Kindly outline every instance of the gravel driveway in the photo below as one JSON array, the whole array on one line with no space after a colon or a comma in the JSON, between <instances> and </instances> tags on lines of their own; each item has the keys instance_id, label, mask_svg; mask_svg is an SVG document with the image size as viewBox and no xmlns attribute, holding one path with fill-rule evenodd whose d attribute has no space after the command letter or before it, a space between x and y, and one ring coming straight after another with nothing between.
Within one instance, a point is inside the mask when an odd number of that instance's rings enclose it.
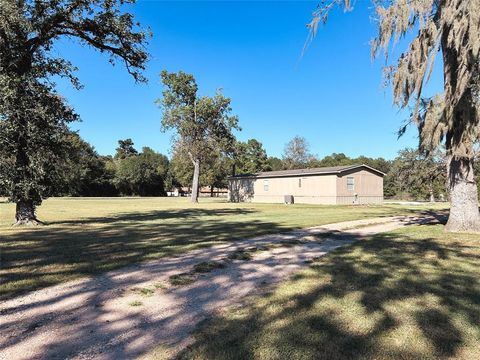
<instances>
[{"instance_id":1,"label":"gravel driveway","mask_svg":"<svg viewBox=\"0 0 480 360\"><path fill-rule=\"evenodd\" d=\"M0 359L121 359L138 357L153 347L163 344L170 349L172 356L191 342L190 335L199 322L226 306L238 303L248 295L257 293L267 286L285 279L307 265L311 259L322 256L336 248L359 239L363 236L392 230L403 226L435 221L427 217L388 217L340 223L275 235L269 235L193 251L174 257L149 262L106 273L101 276L74 281L46 288L0 303ZM203 262L202 266L193 271L194 266Z\"/></svg>"}]
</instances>

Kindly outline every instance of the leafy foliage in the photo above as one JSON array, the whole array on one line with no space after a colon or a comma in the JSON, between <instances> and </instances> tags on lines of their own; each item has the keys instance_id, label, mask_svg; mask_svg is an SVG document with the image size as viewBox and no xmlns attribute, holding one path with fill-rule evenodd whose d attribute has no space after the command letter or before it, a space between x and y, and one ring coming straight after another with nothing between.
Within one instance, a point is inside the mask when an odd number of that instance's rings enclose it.
<instances>
[{"instance_id":1,"label":"leafy foliage","mask_svg":"<svg viewBox=\"0 0 480 360\"><path fill-rule=\"evenodd\" d=\"M268 163L268 168L272 171L284 170L283 162L280 158L274 157L268 157L267 161Z\"/></svg>"},{"instance_id":2,"label":"leafy foliage","mask_svg":"<svg viewBox=\"0 0 480 360\"><path fill-rule=\"evenodd\" d=\"M204 164L203 169L201 172L200 183L203 185L209 186L213 192L213 188L228 188L228 183L227 179L232 173L233 162L232 158L228 155L220 151L216 151L218 152L213 154Z\"/></svg>"},{"instance_id":3,"label":"leafy foliage","mask_svg":"<svg viewBox=\"0 0 480 360\"><path fill-rule=\"evenodd\" d=\"M437 199L446 200L446 178L444 169L445 167L445 158L444 154L438 151L427 156L423 154L418 150L410 149L405 149L400 151L398 156L393 162L390 170L385 179L386 187L386 196L394 196L398 198L407 198L419 200L429 200L434 201Z\"/></svg>"},{"instance_id":4,"label":"leafy foliage","mask_svg":"<svg viewBox=\"0 0 480 360\"><path fill-rule=\"evenodd\" d=\"M62 172L64 176L62 183L57 189L57 195L84 196L113 196L118 194L118 191L114 185L115 171L115 165L111 157L101 157L90 144L85 141L76 133L71 133L67 135L68 149L68 160L63 166Z\"/></svg>"},{"instance_id":5,"label":"leafy foliage","mask_svg":"<svg viewBox=\"0 0 480 360\"><path fill-rule=\"evenodd\" d=\"M169 162L167 157L145 146L139 154L136 150L128 156L122 157L100 156L91 145L82 139L75 133L69 133L66 139L67 145L67 160L59 166L61 177L55 187L56 191L53 195L82 196L108 196L125 195L152 196L165 195L165 184L170 181L169 176ZM132 140L128 138L129 148L134 149L134 144ZM120 147L126 140L119 140Z\"/></svg>"},{"instance_id":6,"label":"leafy foliage","mask_svg":"<svg viewBox=\"0 0 480 360\"><path fill-rule=\"evenodd\" d=\"M286 169L297 169L306 167L310 161L314 158L310 151L310 145L304 137L296 136L286 144L284 149L283 158L284 165Z\"/></svg>"},{"instance_id":7,"label":"leafy foliage","mask_svg":"<svg viewBox=\"0 0 480 360\"><path fill-rule=\"evenodd\" d=\"M236 146L235 157L236 172L240 173L255 173L270 170L270 165L268 161L267 153L263 147L262 143L255 139L250 139L245 142L238 142Z\"/></svg>"},{"instance_id":8,"label":"leafy foliage","mask_svg":"<svg viewBox=\"0 0 480 360\"><path fill-rule=\"evenodd\" d=\"M10 201L16 202L28 199L34 206L40 204L43 198L50 196L54 193L56 183L62 176L59 165L66 161L65 153L61 150L66 148L65 138L68 133L67 123L77 120L77 116L64 100L55 93L50 85L41 83L28 74L18 78L10 78L4 75L0 68L0 185L9 196Z\"/></svg>"},{"instance_id":9,"label":"leafy foliage","mask_svg":"<svg viewBox=\"0 0 480 360\"><path fill-rule=\"evenodd\" d=\"M42 1L26 0L2 0L0 10L0 185L7 191L10 200L27 209L23 214L17 210L18 223L29 222L34 215L34 207L53 193L55 185L62 177L60 171L68 147L65 142L68 134L67 123L78 120L78 116L57 92L53 77L68 78L76 89L82 87L75 75L75 66L52 51L55 43L61 38L66 37L109 55L111 64L121 60L136 81L145 81L141 74L147 58L144 46L147 35L133 20L133 15L122 11L121 6L134 0L46 0ZM24 220L18 217L29 214Z\"/></svg>"},{"instance_id":10,"label":"leafy foliage","mask_svg":"<svg viewBox=\"0 0 480 360\"><path fill-rule=\"evenodd\" d=\"M134 144L132 140L133 139L128 138L128 139L118 141L119 145L119 146L116 150L115 159L123 159L130 156L138 154L138 151L134 148Z\"/></svg>"},{"instance_id":11,"label":"leafy foliage","mask_svg":"<svg viewBox=\"0 0 480 360\"><path fill-rule=\"evenodd\" d=\"M172 185L176 187L191 187L191 184L193 176L193 168L191 164L191 161L186 151L179 145L181 144L174 143L172 147L172 154L170 164L170 169L169 171L171 175L173 180Z\"/></svg>"},{"instance_id":12,"label":"leafy foliage","mask_svg":"<svg viewBox=\"0 0 480 360\"><path fill-rule=\"evenodd\" d=\"M211 153L208 159L201 163L199 181L201 186L207 186L219 188L225 188L228 186L227 182L227 178L231 173L233 165L233 160L225 154L219 151ZM192 163L188 154L188 149L183 148L181 143L175 143L173 146L172 156L170 164L169 173L171 177L172 187L192 187L193 170Z\"/></svg>"},{"instance_id":13,"label":"leafy foliage","mask_svg":"<svg viewBox=\"0 0 480 360\"><path fill-rule=\"evenodd\" d=\"M125 195L154 196L165 195L164 181L165 181L167 174L169 161L166 156L158 153L147 147L143 147L141 154L125 157L118 163L115 178L115 183L121 193Z\"/></svg>"},{"instance_id":14,"label":"leafy foliage","mask_svg":"<svg viewBox=\"0 0 480 360\"><path fill-rule=\"evenodd\" d=\"M225 97L218 91L214 97L203 96L199 97L197 93L198 87L193 75L187 74L181 71L177 73L169 73L164 70L161 74L161 79L166 88L163 93L163 98L157 101L163 110L162 125L163 130L176 129L179 140L192 158L196 159L205 160L213 150L218 149L228 152L232 151L234 142L233 129L238 129L238 118L231 115L230 99Z\"/></svg>"},{"instance_id":15,"label":"leafy foliage","mask_svg":"<svg viewBox=\"0 0 480 360\"><path fill-rule=\"evenodd\" d=\"M165 88L162 99L156 101L163 109L162 130L174 129L178 137L177 145L187 153L194 167L192 186L192 201L197 202L199 186L200 166L202 162L212 161L212 157L217 157L221 154L232 154L235 140L232 130L238 128L238 117L230 115L232 110L230 105L231 99L224 97L219 90L214 97L198 96L198 87L193 75L187 74L181 71L177 73L169 73L165 70L160 73Z\"/></svg>"},{"instance_id":16,"label":"leafy foliage","mask_svg":"<svg viewBox=\"0 0 480 360\"><path fill-rule=\"evenodd\" d=\"M315 159L310 162L310 167L325 167L342 166L364 164L386 173L390 172L391 162L382 158L371 158L363 155L356 158L351 158L343 153L333 153L319 160Z\"/></svg>"}]
</instances>

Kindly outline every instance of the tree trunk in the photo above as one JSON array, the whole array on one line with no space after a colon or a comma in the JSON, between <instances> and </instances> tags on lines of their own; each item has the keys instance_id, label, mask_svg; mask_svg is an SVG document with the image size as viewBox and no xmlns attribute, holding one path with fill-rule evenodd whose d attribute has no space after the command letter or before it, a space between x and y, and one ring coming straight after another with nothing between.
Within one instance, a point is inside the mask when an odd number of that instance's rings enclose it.
<instances>
[{"instance_id":1,"label":"tree trunk","mask_svg":"<svg viewBox=\"0 0 480 360\"><path fill-rule=\"evenodd\" d=\"M449 39L453 25L450 24L443 29L441 42L444 67L444 96L447 102L458 97L458 99L451 109L447 108L447 113L451 118L451 124L446 134L445 142L447 157L447 178L450 202L450 214L446 227L446 231L459 232L480 232L480 214L478 206L478 194L473 169L473 163L474 155L472 139L476 132L471 129L476 128L477 124L474 95L470 86L466 88L461 96L454 96L458 86L459 64L457 58L458 54L455 48L449 44ZM464 71L473 71L471 68Z\"/></svg>"},{"instance_id":2,"label":"tree trunk","mask_svg":"<svg viewBox=\"0 0 480 360\"><path fill-rule=\"evenodd\" d=\"M429 188L429 201L433 203L435 202L435 198L434 194L433 185L430 185Z\"/></svg>"},{"instance_id":3,"label":"tree trunk","mask_svg":"<svg viewBox=\"0 0 480 360\"><path fill-rule=\"evenodd\" d=\"M31 200L21 200L16 203L16 213L15 217L16 221L14 226L25 225L38 225L42 223L36 218L35 211L35 206Z\"/></svg>"},{"instance_id":4,"label":"tree trunk","mask_svg":"<svg viewBox=\"0 0 480 360\"><path fill-rule=\"evenodd\" d=\"M31 198L29 199L21 199L16 202L16 210L15 221L14 226L27 225L37 225L41 223L36 217L35 212L35 207L34 202ZM17 182L33 181L28 175L28 167L30 166L30 162L25 149L27 149L27 142L25 137L23 133L22 133L18 140L16 159L15 165L17 169L21 169L16 180Z\"/></svg>"},{"instance_id":5,"label":"tree trunk","mask_svg":"<svg viewBox=\"0 0 480 360\"><path fill-rule=\"evenodd\" d=\"M450 199L450 213L446 227L446 231L459 232L480 232L480 214L479 210L477 186L474 178L473 167L473 159L457 158L453 156L449 156L447 163L448 173L448 187Z\"/></svg>"},{"instance_id":6,"label":"tree trunk","mask_svg":"<svg viewBox=\"0 0 480 360\"><path fill-rule=\"evenodd\" d=\"M212 197L213 199L214 195L214 187L212 184L210 187L210 197Z\"/></svg>"},{"instance_id":7,"label":"tree trunk","mask_svg":"<svg viewBox=\"0 0 480 360\"><path fill-rule=\"evenodd\" d=\"M199 190L199 186L200 166L200 161L199 159L195 159L193 160L194 166L194 171L192 187L191 200L192 203L198 203Z\"/></svg>"}]
</instances>

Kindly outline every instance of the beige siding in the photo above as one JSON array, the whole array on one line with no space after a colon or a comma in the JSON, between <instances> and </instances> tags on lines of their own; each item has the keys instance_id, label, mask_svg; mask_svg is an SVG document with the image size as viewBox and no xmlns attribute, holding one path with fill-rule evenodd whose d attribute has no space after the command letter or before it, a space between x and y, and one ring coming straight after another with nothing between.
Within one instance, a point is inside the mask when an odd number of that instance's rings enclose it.
<instances>
[{"instance_id":1,"label":"beige siding","mask_svg":"<svg viewBox=\"0 0 480 360\"><path fill-rule=\"evenodd\" d=\"M295 203L316 204L370 204L383 202L383 177L376 172L363 167L360 171L358 168L338 176L334 174L323 174L304 176L296 176L263 178L239 178L230 180L229 193L229 201L249 201L267 203L284 203L284 195L293 195ZM354 178L354 188L349 190L346 182L349 177Z\"/></svg>"},{"instance_id":2,"label":"beige siding","mask_svg":"<svg viewBox=\"0 0 480 360\"><path fill-rule=\"evenodd\" d=\"M260 202L283 203L285 195L293 195L295 203L322 204L336 204L336 175L319 175L317 176L293 177L261 178L254 181L254 202ZM268 191L264 188L268 182Z\"/></svg>"},{"instance_id":3,"label":"beige siding","mask_svg":"<svg viewBox=\"0 0 480 360\"><path fill-rule=\"evenodd\" d=\"M349 204L356 203L360 204L373 203L379 203L383 202L383 177L369 170L363 170L337 176L337 204ZM347 178L353 177L354 181L354 189L349 191L347 184Z\"/></svg>"}]
</instances>

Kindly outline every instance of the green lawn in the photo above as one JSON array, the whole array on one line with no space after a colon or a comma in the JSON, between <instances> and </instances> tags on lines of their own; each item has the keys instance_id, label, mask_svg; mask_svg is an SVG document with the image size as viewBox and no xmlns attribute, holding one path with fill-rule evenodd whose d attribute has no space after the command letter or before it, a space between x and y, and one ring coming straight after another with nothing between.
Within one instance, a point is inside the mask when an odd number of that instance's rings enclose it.
<instances>
[{"instance_id":1,"label":"green lawn","mask_svg":"<svg viewBox=\"0 0 480 360\"><path fill-rule=\"evenodd\" d=\"M428 225L407 228L384 234L338 249L263 296L254 297L245 305L229 309L222 314L204 324L196 336L196 343L182 355L184 359L395 359L480 359L480 235L446 234L441 225Z\"/></svg>"},{"instance_id":2,"label":"green lawn","mask_svg":"<svg viewBox=\"0 0 480 360\"><path fill-rule=\"evenodd\" d=\"M55 198L46 201L38 210L38 217L49 225L32 228L12 228L14 213L14 205L0 202L0 299L10 297L20 293L80 277L98 273L141 261L150 260L200 247L210 246L216 243L252 237L261 234L282 232L287 230L341 221L430 210L428 205L410 208L402 206L323 206L268 204L234 204L219 200L201 199L200 205L191 205L187 198ZM437 205L437 209L445 206Z\"/></svg>"}]
</instances>

